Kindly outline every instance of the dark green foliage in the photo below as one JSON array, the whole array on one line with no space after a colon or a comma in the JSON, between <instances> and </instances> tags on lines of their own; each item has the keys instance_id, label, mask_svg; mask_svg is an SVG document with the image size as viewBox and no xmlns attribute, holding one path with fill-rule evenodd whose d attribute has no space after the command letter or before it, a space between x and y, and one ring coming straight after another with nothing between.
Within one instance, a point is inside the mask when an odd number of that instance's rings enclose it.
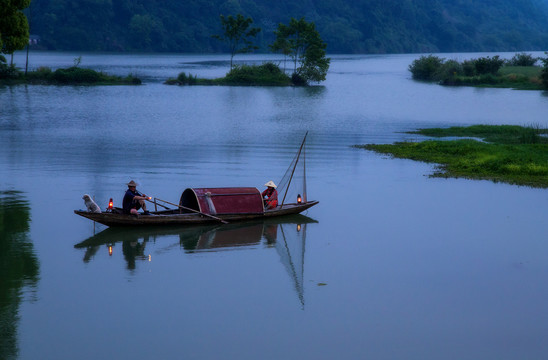
<instances>
[{"instance_id":1,"label":"dark green foliage","mask_svg":"<svg viewBox=\"0 0 548 360\"><path fill-rule=\"evenodd\" d=\"M253 22L252 18L248 17L247 18L238 13L235 17L231 15L228 16L220 15L220 19L223 31L223 35L213 35L212 37L225 42L228 43L231 55L230 64L231 70L233 66L233 57L239 53L247 53L259 48L254 45L250 38L256 37L261 30L262 29L250 26Z\"/></svg>"},{"instance_id":2,"label":"dark green foliage","mask_svg":"<svg viewBox=\"0 0 548 360\"><path fill-rule=\"evenodd\" d=\"M14 64L7 64L6 58L0 55L0 80L3 79L14 79L18 77L19 73L17 69Z\"/></svg>"},{"instance_id":3,"label":"dark green foliage","mask_svg":"<svg viewBox=\"0 0 548 360\"><path fill-rule=\"evenodd\" d=\"M168 79L164 84L171 85L224 85L247 86L286 86L291 85L291 80L277 65L271 62L268 62L261 65L236 65L227 73L225 77L216 79L201 79L183 72L179 74L176 79Z\"/></svg>"},{"instance_id":4,"label":"dark green foliage","mask_svg":"<svg viewBox=\"0 0 548 360\"><path fill-rule=\"evenodd\" d=\"M293 73L291 77L291 82L296 86L304 86L307 84L306 80L302 78L299 74L295 73Z\"/></svg>"},{"instance_id":5,"label":"dark green foliage","mask_svg":"<svg viewBox=\"0 0 548 360\"><path fill-rule=\"evenodd\" d=\"M72 67L64 69L57 69L53 74L53 80L61 84L70 84L93 83L98 82L101 76L101 74L93 70L75 67Z\"/></svg>"},{"instance_id":6,"label":"dark green foliage","mask_svg":"<svg viewBox=\"0 0 548 360\"><path fill-rule=\"evenodd\" d=\"M11 54L15 51L22 49L28 44L29 36L29 27L26 16L21 12L30 5L30 0L0 0L0 53Z\"/></svg>"},{"instance_id":7,"label":"dark green foliage","mask_svg":"<svg viewBox=\"0 0 548 360\"><path fill-rule=\"evenodd\" d=\"M76 66L66 68L61 68L53 71L48 67L40 67L35 71L29 71L26 75L17 69L12 67L16 73L7 78L2 78L0 70L0 80L3 79L8 83L52 84L59 85L115 85L119 84L128 85L137 85L141 84L141 79L130 75L124 78L117 76L110 75L90 69L82 68ZM1 70L1 62L0 67Z\"/></svg>"},{"instance_id":8,"label":"dark green foliage","mask_svg":"<svg viewBox=\"0 0 548 360\"><path fill-rule=\"evenodd\" d=\"M543 68L542 68L540 77L542 84L545 89L548 89L548 57L546 58L540 58L540 59L543 64ZM545 52L546 55L548 55L548 52Z\"/></svg>"},{"instance_id":9,"label":"dark green foliage","mask_svg":"<svg viewBox=\"0 0 548 360\"><path fill-rule=\"evenodd\" d=\"M476 75L475 60L464 60L462 64L462 68L464 76L466 76L471 77Z\"/></svg>"},{"instance_id":10,"label":"dark green foliage","mask_svg":"<svg viewBox=\"0 0 548 360\"><path fill-rule=\"evenodd\" d=\"M475 74L480 75L486 74L490 74L495 75L502 66L504 64L504 60L500 59L501 58L497 55L491 58L490 56L477 58L474 62L475 70Z\"/></svg>"},{"instance_id":11,"label":"dark green foliage","mask_svg":"<svg viewBox=\"0 0 548 360\"><path fill-rule=\"evenodd\" d=\"M455 127L447 129L424 129L417 132L424 135L437 137L452 136L479 137L487 142L468 140L407 142L390 145L381 145L369 144L361 147L397 157L441 164L437 172L432 176L447 177L462 177L474 179L486 179L514 184L548 188L548 138L538 135L548 133L548 129L542 129L538 127L496 126L479 125L463 128Z\"/></svg>"},{"instance_id":12,"label":"dark green foliage","mask_svg":"<svg viewBox=\"0 0 548 360\"><path fill-rule=\"evenodd\" d=\"M433 55L429 55L427 56L422 56L418 59L414 60L410 66L409 64L409 70L412 74L413 79L419 80L432 81L438 80L436 75L439 74L442 66L444 62L444 59Z\"/></svg>"},{"instance_id":13,"label":"dark green foliage","mask_svg":"<svg viewBox=\"0 0 548 360\"><path fill-rule=\"evenodd\" d=\"M533 66L537 63L538 59L529 54L523 53L518 53L513 56L512 59L508 60L506 63L507 66Z\"/></svg>"},{"instance_id":14,"label":"dark green foliage","mask_svg":"<svg viewBox=\"0 0 548 360\"><path fill-rule=\"evenodd\" d=\"M444 85L462 85L516 88L521 89L539 89L540 84L538 67L530 66L502 66L505 62L497 55L492 57L483 57L476 59L465 60L461 64L455 60L447 60L431 55L427 56L422 56L418 59L414 60L409 66L409 70L412 74L413 79L428 81L434 81ZM523 58L518 56L513 58Z\"/></svg>"},{"instance_id":15,"label":"dark green foliage","mask_svg":"<svg viewBox=\"0 0 548 360\"><path fill-rule=\"evenodd\" d=\"M237 65L229 72L223 80L222 83L226 84L249 85L255 85L286 86L290 84L289 77L275 64L271 62L268 62L259 66Z\"/></svg>"},{"instance_id":16,"label":"dark green foliage","mask_svg":"<svg viewBox=\"0 0 548 360\"><path fill-rule=\"evenodd\" d=\"M177 78L179 86L180 85L196 85L197 83L197 77L196 75L192 76L189 72L188 76L185 72L181 72L178 76Z\"/></svg>"},{"instance_id":17,"label":"dark green foliage","mask_svg":"<svg viewBox=\"0 0 548 360\"><path fill-rule=\"evenodd\" d=\"M263 30L256 41L262 52L267 51L274 38L273 31L278 23L286 23L291 17L298 18L305 16L306 20L314 22L328 45L327 53L417 53L539 50L548 48L548 21L546 0L499 0L495 1L453 0L425 0L403 1L368 0L343 1L329 0L314 1L224 0L89 0L85 1L63 0L32 0L32 33L41 36L42 46L55 50L160 51L183 52L228 52L227 47L211 38L212 34L220 33L219 14L240 14L254 19Z\"/></svg>"},{"instance_id":18,"label":"dark green foliage","mask_svg":"<svg viewBox=\"0 0 548 360\"><path fill-rule=\"evenodd\" d=\"M279 52L292 59L294 66L293 73L297 74L307 85L309 81L319 82L325 80L328 69L329 69L330 59L326 57L326 44L321 38L313 22L308 22L303 18L299 19L291 18L288 25L280 23L275 31L276 39L270 47L272 51Z\"/></svg>"}]
</instances>

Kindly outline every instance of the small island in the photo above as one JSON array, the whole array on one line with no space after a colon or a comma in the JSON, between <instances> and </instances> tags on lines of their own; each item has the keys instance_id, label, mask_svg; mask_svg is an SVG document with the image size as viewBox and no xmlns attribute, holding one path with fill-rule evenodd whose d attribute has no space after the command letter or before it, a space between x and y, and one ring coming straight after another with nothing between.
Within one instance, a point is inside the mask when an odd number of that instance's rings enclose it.
<instances>
[{"instance_id":1,"label":"small island","mask_svg":"<svg viewBox=\"0 0 548 360\"><path fill-rule=\"evenodd\" d=\"M459 137L463 139L449 140L439 140L435 139L418 142L403 142L392 144L377 144L357 145L356 147L391 155L396 158L409 159L439 164L435 172L429 176L435 177L479 179L540 188L548 188L548 129L533 126L525 127L509 125L476 125L467 127L458 127L421 129L408 133L419 134L435 138L452 137Z\"/></svg>"},{"instance_id":2,"label":"small island","mask_svg":"<svg viewBox=\"0 0 548 360\"><path fill-rule=\"evenodd\" d=\"M216 79L208 79L198 78L184 72L180 73L177 78L168 79L164 84L171 85L220 85L243 86L287 86L294 85L294 81L299 84L302 83L296 76L290 77L275 64L271 62L267 62L261 65L236 65L227 73L225 77Z\"/></svg>"},{"instance_id":3,"label":"small island","mask_svg":"<svg viewBox=\"0 0 548 360\"><path fill-rule=\"evenodd\" d=\"M411 63L409 67L413 79L423 81L436 82L441 85L456 86L468 86L502 88L509 88L521 90L548 90L548 58L539 57L537 58L525 53L518 53L508 60L503 60L498 55L491 57L487 56L463 61L449 60L432 55L422 56ZM538 66L539 62L543 66Z\"/></svg>"},{"instance_id":4,"label":"small island","mask_svg":"<svg viewBox=\"0 0 548 360\"><path fill-rule=\"evenodd\" d=\"M288 25L280 23L274 33L276 41L268 46L274 52L278 52L290 58L293 65L292 75L288 76L284 70L280 69L278 65L272 62L266 62L261 65L234 65L233 59L236 54L250 52L258 47L252 44L251 38L255 37L262 29L250 26L253 22L252 18L238 14L234 16L219 15L223 32L212 37L227 43L230 49L230 69L225 77L216 79L201 79L183 72L179 74L177 78L170 78L163 84L174 85L217 85L240 86L307 86L311 82L319 82L325 80L331 59L326 57L326 44L321 38L313 22L307 22L304 17L299 19L291 18Z\"/></svg>"},{"instance_id":5,"label":"small island","mask_svg":"<svg viewBox=\"0 0 548 360\"><path fill-rule=\"evenodd\" d=\"M40 85L137 85L141 84L141 80L131 75L124 77L106 74L92 69L78 67L81 61L81 57L74 59L74 66L66 68L59 68L54 71L48 67L40 67L34 71L24 72L12 65L6 65L5 59L0 59L0 84L11 85L25 84Z\"/></svg>"}]
</instances>

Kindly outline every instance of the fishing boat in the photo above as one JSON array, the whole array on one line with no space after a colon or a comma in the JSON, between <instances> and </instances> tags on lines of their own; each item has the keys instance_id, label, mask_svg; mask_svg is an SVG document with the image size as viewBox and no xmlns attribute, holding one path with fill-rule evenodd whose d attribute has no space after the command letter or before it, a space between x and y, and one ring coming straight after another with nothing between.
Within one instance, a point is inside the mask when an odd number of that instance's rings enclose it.
<instances>
[{"instance_id":1,"label":"fishing boat","mask_svg":"<svg viewBox=\"0 0 548 360\"><path fill-rule=\"evenodd\" d=\"M184 190L180 197L178 204L156 198L148 200L155 205L155 211L150 211L148 215L142 214L137 215L124 213L121 208L113 207L111 202L106 210L98 213L81 210L74 210L75 214L110 227L123 226L141 226L192 225L218 223L228 223L251 220L264 219L300 213L319 203L314 200L308 200L306 190L305 151L305 144L307 135L306 133L296 155L278 186L279 196L283 196L281 201L275 208L266 208L260 191L255 187L225 187L203 188L188 188ZM302 169L302 183L298 194L294 198L289 192L299 164ZM164 210L158 210L159 205Z\"/></svg>"}]
</instances>

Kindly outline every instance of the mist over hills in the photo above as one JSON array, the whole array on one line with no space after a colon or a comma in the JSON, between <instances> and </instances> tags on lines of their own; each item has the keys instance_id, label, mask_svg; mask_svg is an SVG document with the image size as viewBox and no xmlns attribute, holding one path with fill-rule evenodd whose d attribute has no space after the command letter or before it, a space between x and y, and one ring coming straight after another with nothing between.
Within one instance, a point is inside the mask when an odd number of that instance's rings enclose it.
<instances>
[{"instance_id":1,"label":"mist over hills","mask_svg":"<svg viewBox=\"0 0 548 360\"><path fill-rule=\"evenodd\" d=\"M289 0L110 0L33 0L27 13L30 20L31 34L40 36L39 47L50 50L176 52L227 52L225 45L210 36L221 33L219 14L234 15L239 13L254 18L253 26L263 28L256 42L262 52L268 52L268 45L274 41L273 33L279 22L288 23L291 17L313 21L327 45L327 53L399 53L548 50L548 0L303 0L299 1Z\"/></svg>"}]
</instances>

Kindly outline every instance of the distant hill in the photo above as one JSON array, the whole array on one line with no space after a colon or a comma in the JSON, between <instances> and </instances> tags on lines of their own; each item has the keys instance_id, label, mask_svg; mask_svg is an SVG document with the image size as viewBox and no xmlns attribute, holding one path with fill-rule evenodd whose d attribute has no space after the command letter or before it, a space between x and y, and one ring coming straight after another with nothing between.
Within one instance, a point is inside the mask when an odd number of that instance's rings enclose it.
<instances>
[{"instance_id":1,"label":"distant hill","mask_svg":"<svg viewBox=\"0 0 548 360\"><path fill-rule=\"evenodd\" d=\"M322 37L328 44L327 53L390 53L548 50L548 0L299 0L102 0L32 0L30 11L31 34L39 36L39 47L51 50L175 52L218 52L227 51L223 44L210 36L221 33L219 15L234 15L239 13L254 18L254 26L263 28L257 43L265 53L273 39L273 32L279 22L288 23L290 17L301 18L314 22Z\"/></svg>"}]
</instances>

